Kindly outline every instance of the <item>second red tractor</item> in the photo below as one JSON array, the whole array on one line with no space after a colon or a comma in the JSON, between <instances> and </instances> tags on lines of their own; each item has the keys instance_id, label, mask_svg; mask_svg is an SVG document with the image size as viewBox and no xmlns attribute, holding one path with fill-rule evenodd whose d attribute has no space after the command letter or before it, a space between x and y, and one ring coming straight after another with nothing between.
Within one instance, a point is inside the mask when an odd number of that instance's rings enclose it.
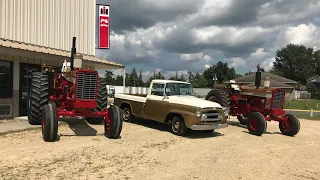
<instances>
[{"instance_id":1,"label":"second red tractor","mask_svg":"<svg viewBox=\"0 0 320 180\"><path fill-rule=\"evenodd\" d=\"M207 100L216 102L220 104L224 107L230 116L236 116L241 124L247 126L248 131L252 134L260 136L266 131L267 127L267 121L275 120L279 122L279 128L283 135L294 136L300 131L300 122L297 117L291 114L286 114L284 108L285 94L285 90L278 88L269 88L270 82L268 79L265 79L264 84L265 87L259 88L261 81L261 73L258 66L258 70L256 73L256 78L255 82L256 88L251 88L246 86L242 86L235 82L231 80L229 84L218 87L216 87L207 94L206 99Z\"/></svg>"}]
</instances>

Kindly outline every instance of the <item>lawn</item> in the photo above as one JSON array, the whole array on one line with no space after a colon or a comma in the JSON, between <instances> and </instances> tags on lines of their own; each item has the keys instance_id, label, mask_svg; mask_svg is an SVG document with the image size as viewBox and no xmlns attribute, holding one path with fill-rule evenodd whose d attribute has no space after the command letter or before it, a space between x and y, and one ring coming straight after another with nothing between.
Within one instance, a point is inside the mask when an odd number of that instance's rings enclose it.
<instances>
[{"instance_id":1,"label":"lawn","mask_svg":"<svg viewBox=\"0 0 320 180\"><path fill-rule=\"evenodd\" d=\"M302 99L298 99L296 100L286 101L284 105L284 108L287 109L291 109L308 110L312 109L315 110L320 110L320 100L309 99L309 100ZM318 103L318 108L317 106ZM307 104L307 109L306 107Z\"/></svg>"},{"instance_id":2,"label":"lawn","mask_svg":"<svg viewBox=\"0 0 320 180\"><path fill-rule=\"evenodd\" d=\"M315 120L319 120L320 122L320 116L313 116L313 117L302 115L296 115L297 118L302 119Z\"/></svg>"}]
</instances>

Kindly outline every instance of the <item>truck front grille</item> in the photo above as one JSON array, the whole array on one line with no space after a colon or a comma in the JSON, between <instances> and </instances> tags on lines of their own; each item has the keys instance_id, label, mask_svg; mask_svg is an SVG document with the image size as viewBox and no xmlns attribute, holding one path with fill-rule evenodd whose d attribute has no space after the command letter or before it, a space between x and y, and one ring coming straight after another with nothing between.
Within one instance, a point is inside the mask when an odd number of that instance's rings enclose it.
<instances>
[{"instance_id":1,"label":"truck front grille","mask_svg":"<svg viewBox=\"0 0 320 180\"><path fill-rule=\"evenodd\" d=\"M90 100L94 100L95 99L96 91L97 77L97 73L95 72L85 73L87 72L78 72L77 79L76 95L76 99Z\"/></svg>"},{"instance_id":2,"label":"truck front grille","mask_svg":"<svg viewBox=\"0 0 320 180\"><path fill-rule=\"evenodd\" d=\"M283 104L285 96L285 92L286 91L282 90L278 89L280 90L275 90L274 93L273 102L272 107L275 109L283 109Z\"/></svg>"}]
</instances>

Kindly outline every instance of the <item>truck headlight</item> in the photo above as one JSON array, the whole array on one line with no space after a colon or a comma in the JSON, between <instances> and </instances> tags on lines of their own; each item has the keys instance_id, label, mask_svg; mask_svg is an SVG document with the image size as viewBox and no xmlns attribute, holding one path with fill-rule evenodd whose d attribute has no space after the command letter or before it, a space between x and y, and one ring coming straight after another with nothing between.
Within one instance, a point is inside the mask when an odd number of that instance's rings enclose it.
<instances>
[{"instance_id":1,"label":"truck headlight","mask_svg":"<svg viewBox=\"0 0 320 180\"><path fill-rule=\"evenodd\" d=\"M197 117L200 117L202 113L201 108L197 107L195 114Z\"/></svg>"},{"instance_id":2,"label":"truck headlight","mask_svg":"<svg viewBox=\"0 0 320 180\"><path fill-rule=\"evenodd\" d=\"M229 115L230 109L225 107L223 107L224 113L224 114L227 118Z\"/></svg>"}]
</instances>

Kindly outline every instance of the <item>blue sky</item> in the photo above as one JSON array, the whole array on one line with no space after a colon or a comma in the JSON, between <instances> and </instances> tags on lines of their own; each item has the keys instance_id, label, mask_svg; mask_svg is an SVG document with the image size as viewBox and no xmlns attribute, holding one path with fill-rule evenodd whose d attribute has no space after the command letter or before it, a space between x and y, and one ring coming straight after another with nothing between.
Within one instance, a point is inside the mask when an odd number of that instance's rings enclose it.
<instances>
[{"instance_id":1,"label":"blue sky","mask_svg":"<svg viewBox=\"0 0 320 180\"><path fill-rule=\"evenodd\" d=\"M320 0L208 0L97 0L97 4L106 4L111 6L110 11L110 46L110 50L97 50L95 55L125 65L128 73L134 68L143 72L144 80L148 79L155 71L160 71L168 78L177 72L182 73L189 71L202 73L208 67L220 61L227 62L230 67L234 67L237 73L241 74L254 69L258 63L267 70L271 68L277 49L281 48L290 43L302 44L316 49L320 48ZM119 74L119 70L114 73Z\"/></svg>"}]
</instances>

